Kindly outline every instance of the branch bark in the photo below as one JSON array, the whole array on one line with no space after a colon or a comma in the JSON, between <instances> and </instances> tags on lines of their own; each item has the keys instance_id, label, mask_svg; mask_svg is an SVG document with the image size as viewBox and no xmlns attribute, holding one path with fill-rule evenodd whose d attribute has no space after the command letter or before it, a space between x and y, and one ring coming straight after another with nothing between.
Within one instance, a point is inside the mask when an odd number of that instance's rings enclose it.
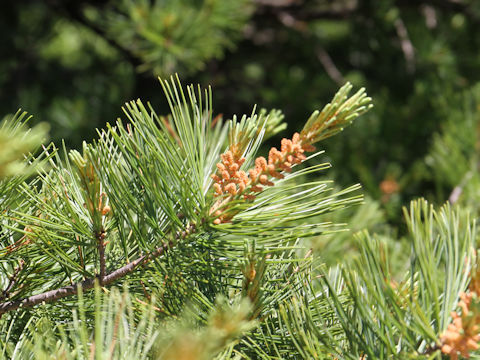
<instances>
[{"instance_id":1,"label":"branch bark","mask_svg":"<svg viewBox=\"0 0 480 360\"><path fill-rule=\"evenodd\" d=\"M102 287L104 285L104 281L106 274L105 250L105 244L104 240L105 236L105 233L106 232L102 231L98 234L96 234L97 244L97 248L99 256L99 263L100 267L99 282Z\"/></svg>"},{"instance_id":2,"label":"branch bark","mask_svg":"<svg viewBox=\"0 0 480 360\"><path fill-rule=\"evenodd\" d=\"M94 288L96 278L89 278L79 283L72 285L49 291L22 299L5 302L0 304L0 318L3 313L21 308L27 308L42 303L48 303L63 298L77 294L79 287L84 292ZM158 257L165 253L168 249L169 245L165 244L149 254L140 257L134 261L110 273L103 278L103 285L108 285L134 271L137 267L146 263L149 261Z\"/></svg>"},{"instance_id":3,"label":"branch bark","mask_svg":"<svg viewBox=\"0 0 480 360\"><path fill-rule=\"evenodd\" d=\"M19 266L15 269L13 274L12 275L9 279L9 283L6 288L2 292L0 295L0 301L2 301L7 298L8 298L12 289L16 284L18 275L23 268L24 262L23 260L20 260Z\"/></svg>"}]
</instances>

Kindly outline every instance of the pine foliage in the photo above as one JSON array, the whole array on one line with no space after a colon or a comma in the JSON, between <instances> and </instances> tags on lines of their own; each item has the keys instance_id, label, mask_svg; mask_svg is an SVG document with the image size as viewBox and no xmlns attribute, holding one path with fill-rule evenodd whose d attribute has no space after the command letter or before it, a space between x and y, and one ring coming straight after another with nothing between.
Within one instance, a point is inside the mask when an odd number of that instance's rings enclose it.
<instances>
[{"instance_id":1,"label":"pine foliage","mask_svg":"<svg viewBox=\"0 0 480 360\"><path fill-rule=\"evenodd\" d=\"M443 99L437 99L438 107L445 114L449 111L448 118L443 127L441 132L434 134L430 151L426 158L426 163L432 179L435 183L438 196L453 203L458 203L469 208L478 214L479 186L480 179L478 174L480 147L480 136L478 124L478 101L480 97L478 86L470 90L453 96L453 100L460 105L454 109Z\"/></svg>"},{"instance_id":2,"label":"pine foliage","mask_svg":"<svg viewBox=\"0 0 480 360\"><path fill-rule=\"evenodd\" d=\"M206 62L213 58L220 58L226 50L232 49L237 39L241 37L241 31L253 11L253 3L248 0L227 1L223 0L196 1L188 0L140 1L123 0L110 2L100 11L94 6L85 8L85 16L94 26L102 29L106 36L140 61L138 71L151 71L158 75L168 74L178 70L184 73L192 73L204 67Z\"/></svg>"},{"instance_id":3,"label":"pine foliage","mask_svg":"<svg viewBox=\"0 0 480 360\"><path fill-rule=\"evenodd\" d=\"M308 160L321 157L324 152L316 150L318 142L336 134L372 106L363 89L350 96L351 84L346 84L322 110L313 112L302 130L269 151L268 158L259 156L264 140L284 129L283 116L278 110L264 111L227 120L215 115L211 100L211 90L192 86L182 87L177 77L161 81L170 109L170 116L159 116L151 106L139 100L124 104L125 117L99 131L97 140L83 144L81 151L45 147L36 155L29 155L23 164L37 172L36 177L22 167L3 175L0 185L2 206L0 249L0 352L5 359L357 359L454 359L476 351L479 296L475 224L466 210L446 205L437 210L424 200L414 201L404 215L409 234L403 239L360 231L354 240L359 253L354 260L342 259L341 264L324 263L327 256L338 256L339 249L317 244L322 237L333 243L345 236L338 232L344 226L324 220L340 218L340 210L362 202L358 184L340 191L321 176L331 165L320 162L312 165ZM43 133L36 128L24 147L15 148L15 156L0 157L17 161L26 150L33 150ZM24 125L18 117L6 125L7 132ZM391 249L410 249L410 256L390 255ZM357 213L354 225L374 218ZM11 136L26 141L21 130ZM373 215L379 211L369 206Z\"/></svg>"}]
</instances>

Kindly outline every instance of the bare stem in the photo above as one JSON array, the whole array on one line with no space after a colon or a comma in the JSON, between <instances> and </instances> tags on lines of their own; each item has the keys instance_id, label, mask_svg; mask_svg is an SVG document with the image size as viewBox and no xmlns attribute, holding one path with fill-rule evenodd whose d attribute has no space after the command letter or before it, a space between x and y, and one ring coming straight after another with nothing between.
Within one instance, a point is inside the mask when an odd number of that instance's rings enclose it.
<instances>
[{"instance_id":1,"label":"bare stem","mask_svg":"<svg viewBox=\"0 0 480 360\"><path fill-rule=\"evenodd\" d=\"M100 285L104 286L104 281L106 274L105 250L105 244L104 240L105 236L105 232L101 231L100 233L96 234L97 243L97 247L99 256L100 270L99 281Z\"/></svg>"},{"instance_id":2,"label":"bare stem","mask_svg":"<svg viewBox=\"0 0 480 360\"><path fill-rule=\"evenodd\" d=\"M19 266L15 269L13 274L12 275L9 279L9 283L6 288L0 295L0 301L2 301L10 296L10 292L15 285L17 280L17 277L19 273L23 268L24 262L23 260L20 260Z\"/></svg>"},{"instance_id":3,"label":"bare stem","mask_svg":"<svg viewBox=\"0 0 480 360\"><path fill-rule=\"evenodd\" d=\"M94 288L95 282L95 278L89 278L79 283L46 292L17 300L0 303L0 316L9 311L15 310L21 307L24 308L30 307L42 303L47 303L76 294L79 286L84 291ZM103 278L103 285L108 285L132 272L140 265L144 264L153 259L163 254L168 250L169 246L167 244L158 248L149 254L140 257L134 261L110 273Z\"/></svg>"}]
</instances>

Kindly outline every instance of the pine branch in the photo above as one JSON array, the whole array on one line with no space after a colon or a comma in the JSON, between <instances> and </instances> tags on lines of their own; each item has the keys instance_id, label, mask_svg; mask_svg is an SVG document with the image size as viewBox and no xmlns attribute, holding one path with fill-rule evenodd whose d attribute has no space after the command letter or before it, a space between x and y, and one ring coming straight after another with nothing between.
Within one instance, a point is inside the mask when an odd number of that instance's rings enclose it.
<instances>
[{"instance_id":1,"label":"pine branch","mask_svg":"<svg viewBox=\"0 0 480 360\"><path fill-rule=\"evenodd\" d=\"M48 127L46 124L40 124L29 130L25 125L31 117L25 112L19 110L12 116L7 116L4 120L0 121L0 181L6 178L10 178L15 175L29 175L34 170L34 166L28 166L28 163L24 161L26 155L36 150L39 146L46 138Z\"/></svg>"},{"instance_id":2,"label":"pine branch","mask_svg":"<svg viewBox=\"0 0 480 360\"><path fill-rule=\"evenodd\" d=\"M346 81L331 57L324 47L317 45L315 52L316 55L329 77L339 86L343 85ZM312 38L312 34L305 22L305 21L299 19L287 11L277 13L277 17L280 22L285 26L294 30L298 32L303 36L307 38Z\"/></svg>"},{"instance_id":3,"label":"pine branch","mask_svg":"<svg viewBox=\"0 0 480 360\"><path fill-rule=\"evenodd\" d=\"M6 288L2 292L0 295L0 301L2 301L7 298L9 297L11 289L12 290L13 289L17 282L17 277L20 272L23 268L24 262L23 260L20 260L19 265L14 271L12 275L9 280L9 283Z\"/></svg>"},{"instance_id":4,"label":"pine branch","mask_svg":"<svg viewBox=\"0 0 480 360\"><path fill-rule=\"evenodd\" d=\"M401 17L399 17L395 20L394 24L398 37L400 41L401 48L405 58L407 70L408 73L413 73L415 70L415 50L410 39L406 26Z\"/></svg>"},{"instance_id":5,"label":"pine branch","mask_svg":"<svg viewBox=\"0 0 480 360\"><path fill-rule=\"evenodd\" d=\"M330 77L337 85L341 85L345 83L345 79L326 50L322 46L318 46L316 50L316 54L318 59L323 66L326 72Z\"/></svg>"},{"instance_id":6,"label":"pine branch","mask_svg":"<svg viewBox=\"0 0 480 360\"><path fill-rule=\"evenodd\" d=\"M103 343L110 354L122 347L120 312L124 310L123 300L119 301L116 314L96 300L100 295L99 286L107 286L119 280L132 280L128 290L143 302L142 297L155 302L155 308L166 316L179 314L187 302L197 305L201 311L214 309L210 299L228 298L228 305L247 298L249 305L230 323L230 306L223 315L212 320L211 327L196 343L182 334L163 347L165 360L178 358L178 350L187 348L183 340L206 359L202 354L219 352L257 355L264 337L275 338L279 328L286 336L276 355L299 354L323 354L323 338L328 336L322 325L326 314L332 319L334 312L313 288L312 278L313 256L299 257L301 241L332 230L332 223L306 223L307 219L331 212L360 201L360 197L351 195L358 185L336 192L324 181L305 181L302 176L321 173L331 165L322 163L298 169L297 165L322 153L304 154L315 150L314 144L339 132L372 106L363 89L348 97L352 85L346 84L323 109L312 114L301 132L282 140L279 148L269 149L268 160L258 154L263 139L283 129L281 113L275 111L213 124L210 89L204 92L191 86L184 91L178 79L162 82L172 114L166 124L149 105L145 106L139 101L127 103L125 110L130 126L120 121L99 132L100 140L83 146L83 151L65 151L64 159L56 152L49 171L40 171L38 179L20 186L23 197L1 220L8 230L6 241L12 248L22 233L30 242L7 253L3 260L13 262L25 256L31 265L12 286L9 297L0 300L0 316L8 311L5 320L25 313L12 311L75 296L83 304L82 294L95 288L95 322L88 321L84 311L73 323L96 327L91 341L86 328L80 333L81 353L101 357ZM289 325L294 317L299 320L310 319L311 328L295 332ZM255 324L260 327L247 342L231 342ZM279 311L280 304L291 300L296 295L303 300L282 315ZM217 201L228 205L221 224L212 210ZM246 240L254 237L258 248L242 251ZM11 264L2 280L3 287L9 284ZM310 307L304 316L294 314L304 305ZM65 306L58 306L50 309L65 316ZM195 325L205 322L206 316L195 315ZM136 270L155 259L148 267L148 273ZM43 344L54 337L42 333ZM244 183L235 182L241 173ZM304 285L312 288L304 294ZM102 337L104 329L111 335ZM106 259L107 234L109 246Z\"/></svg>"},{"instance_id":7,"label":"pine branch","mask_svg":"<svg viewBox=\"0 0 480 360\"><path fill-rule=\"evenodd\" d=\"M93 289L97 278L89 278L76 284L49 291L22 299L0 303L0 316L9 311L15 310L21 307L26 308L34 306L41 303L47 303L70 296L77 294L79 287L82 292ZM134 261L110 273L103 278L103 286L108 285L125 276L134 271L138 266L143 265L152 260L160 256L166 252L169 246L165 245L158 248L149 254L142 256Z\"/></svg>"},{"instance_id":8,"label":"pine branch","mask_svg":"<svg viewBox=\"0 0 480 360\"><path fill-rule=\"evenodd\" d=\"M99 281L100 285L103 285L105 280L106 272L105 251L105 244L104 240L106 235L104 231L99 232L101 233L96 234L97 244L97 248L99 257L100 269Z\"/></svg>"},{"instance_id":9,"label":"pine branch","mask_svg":"<svg viewBox=\"0 0 480 360\"><path fill-rule=\"evenodd\" d=\"M115 49L136 69L142 65L142 61L131 52L109 36L108 35L105 30L88 20L83 14L83 10L77 2L59 2L55 0L50 0L45 2L50 8L59 14L76 22L80 25L92 31L97 35L105 40L111 47Z\"/></svg>"}]
</instances>

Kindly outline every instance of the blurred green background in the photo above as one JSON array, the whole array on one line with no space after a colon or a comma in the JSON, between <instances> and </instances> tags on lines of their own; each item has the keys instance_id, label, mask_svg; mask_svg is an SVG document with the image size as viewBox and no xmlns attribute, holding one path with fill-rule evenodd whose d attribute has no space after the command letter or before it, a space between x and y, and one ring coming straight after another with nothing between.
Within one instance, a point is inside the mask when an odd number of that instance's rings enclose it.
<instances>
[{"instance_id":1,"label":"blurred green background","mask_svg":"<svg viewBox=\"0 0 480 360\"><path fill-rule=\"evenodd\" d=\"M81 141L95 138L95 129L122 116L121 104L135 98L151 101L160 114L168 112L157 78L178 72L184 83L212 84L214 109L228 118L235 114L251 113L252 106L283 109L289 126L286 136L299 129L312 111L323 106L346 80L358 87L366 87L376 107L340 135L322 144L333 167L328 176L336 179L341 186L361 182L369 198L375 199L390 219L398 217L400 206L415 197L424 196L437 203L462 201L477 210L478 160L478 116L480 96L480 2L475 0L159 0L101 0L97 1L55 0L33 1L3 1L0 15L0 114L14 113L19 107L34 115L34 121L51 123L51 139L58 144L64 139L68 147L78 147ZM268 141L275 145L282 136Z\"/></svg>"}]
</instances>

